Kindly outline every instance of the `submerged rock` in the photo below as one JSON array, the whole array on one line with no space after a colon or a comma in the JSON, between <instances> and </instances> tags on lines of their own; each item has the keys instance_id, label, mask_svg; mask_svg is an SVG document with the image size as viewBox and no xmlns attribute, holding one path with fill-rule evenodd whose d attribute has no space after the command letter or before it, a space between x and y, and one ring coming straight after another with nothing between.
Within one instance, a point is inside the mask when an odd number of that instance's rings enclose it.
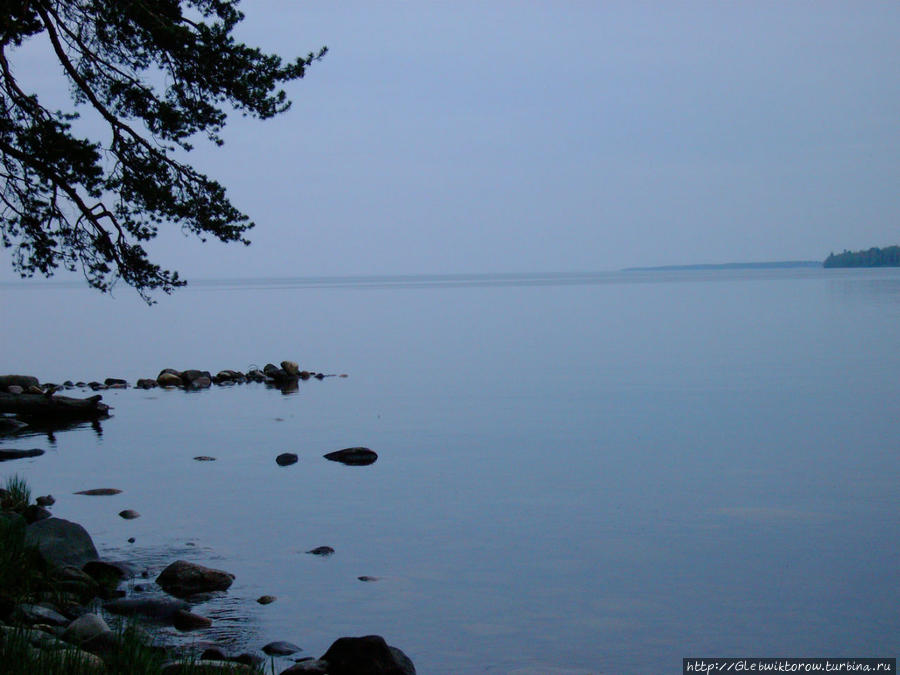
<instances>
[{"instance_id":1,"label":"submerged rock","mask_svg":"<svg viewBox=\"0 0 900 675\"><path fill-rule=\"evenodd\" d=\"M335 553L335 551L332 547L328 546L320 546L305 552L309 554L320 556L329 556Z\"/></svg>"},{"instance_id":2,"label":"submerged rock","mask_svg":"<svg viewBox=\"0 0 900 675\"><path fill-rule=\"evenodd\" d=\"M119 494L123 491L119 489L109 488L100 488L96 489L91 489L72 493L77 495L98 496L109 496Z\"/></svg>"},{"instance_id":3,"label":"submerged rock","mask_svg":"<svg viewBox=\"0 0 900 675\"><path fill-rule=\"evenodd\" d=\"M155 380L151 379L143 378L136 381L136 387L142 389L150 389L158 387L159 383Z\"/></svg>"},{"instance_id":4,"label":"submerged rock","mask_svg":"<svg viewBox=\"0 0 900 675\"><path fill-rule=\"evenodd\" d=\"M323 456L327 459L342 463L346 465L368 465L373 463L377 460L378 456L375 452L368 448L362 447L353 447L332 452Z\"/></svg>"},{"instance_id":5,"label":"submerged rock","mask_svg":"<svg viewBox=\"0 0 900 675\"><path fill-rule=\"evenodd\" d=\"M140 514L136 511L132 509L127 509L122 511L118 514L121 518L126 519L135 519L140 517Z\"/></svg>"},{"instance_id":6,"label":"submerged rock","mask_svg":"<svg viewBox=\"0 0 900 675\"><path fill-rule=\"evenodd\" d=\"M206 567L186 561L180 560L171 564L157 577L156 581L166 592L179 597L185 597L196 594L229 589L234 580L234 575L220 570Z\"/></svg>"},{"instance_id":7,"label":"submerged rock","mask_svg":"<svg viewBox=\"0 0 900 675\"><path fill-rule=\"evenodd\" d=\"M173 626L178 630L183 632L205 628L212 626L212 620L183 609L177 611L173 616Z\"/></svg>"},{"instance_id":8,"label":"submerged rock","mask_svg":"<svg viewBox=\"0 0 900 675\"><path fill-rule=\"evenodd\" d=\"M25 450L11 449L0 449L0 461L6 461L24 458L36 457L44 454L44 450L40 449L29 449Z\"/></svg>"},{"instance_id":9,"label":"submerged rock","mask_svg":"<svg viewBox=\"0 0 900 675\"><path fill-rule=\"evenodd\" d=\"M273 603L277 598L271 595L264 595L257 598L256 602L262 605L267 605Z\"/></svg>"},{"instance_id":10,"label":"submerged rock","mask_svg":"<svg viewBox=\"0 0 900 675\"><path fill-rule=\"evenodd\" d=\"M197 456L193 458L194 460L204 462L212 461L216 461L216 458L211 456L207 456L203 455L205 456Z\"/></svg>"},{"instance_id":11,"label":"submerged rock","mask_svg":"<svg viewBox=\"0 0 900 675\"><path fill-rule=\"evenodd\" d=\"M185 601L166 598L123 598L104 603L103 608L107 611L116 615L129 616L138 616L164 622L171 622L178 611L190 609L190 605Z\"/></svg>"},{"instance_id":12,"label":"submerged rock","mask_svg":"<svg viewBox=\"0 0 900 675\"><path fill-rule=\"evenodd\" d=\"M364 582L375 582L379 580L379 577L364 575L358 577L358 580Z\"/></svg>"}]
</instances>

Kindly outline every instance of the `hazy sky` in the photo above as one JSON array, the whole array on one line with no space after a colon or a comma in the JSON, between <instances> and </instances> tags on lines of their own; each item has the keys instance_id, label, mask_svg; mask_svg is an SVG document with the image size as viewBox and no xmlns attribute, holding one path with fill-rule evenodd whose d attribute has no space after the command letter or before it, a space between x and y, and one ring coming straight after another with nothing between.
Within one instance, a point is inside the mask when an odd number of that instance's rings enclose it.
<instances>
[{"instance_id":1,"label":"hazy sky","mask_svg":"<svg viewBox=\"0 0 900 675\"><path fill-rule=\"evenodd\" d=\"M268 0L241 4L247 17L238 35L287 57L329 46L329 54L288 90L295 105L285 116L266 122L233 118L223 148L197 147L192 161L229 187L233 202L257 222L251 247L200 244L177 233L161 236L153 250L159 261L191 277L607 270L636 265L822 258L830 251L900 243L900 39L900 3L890 2L377 2L307 2ZM56 81L43 36L17 54L16 69L22 83ZM5 250L1 278L14 279Z\"/></svg>"}]
</instances>

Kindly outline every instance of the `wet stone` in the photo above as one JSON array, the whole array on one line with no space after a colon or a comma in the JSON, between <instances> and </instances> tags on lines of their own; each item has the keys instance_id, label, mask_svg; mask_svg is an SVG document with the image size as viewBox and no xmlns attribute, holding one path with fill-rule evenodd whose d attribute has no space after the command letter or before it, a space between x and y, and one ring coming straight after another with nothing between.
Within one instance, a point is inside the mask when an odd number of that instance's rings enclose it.
<instances>
[{"instance_id":1,"label":"wet stone","mask_svg":"<svg viewBox=\"0 0 900 675\"><path fill-rule=\"evenodd\" d=\"M262 651L271 656L287 656L301 650L300 647L292 643L284 641L274 641L262 647Z\"/></svg>"},{"instance_id":2,"label":"wet stone","mask_svg":"<svg viewBox=\"0 0 900 675\"><path fill-rule=\"evenodd\" d=\"M286 466L294 464L298 462L298 455L291 453L282 453L276 457L276 463L280 466Z\"/></svg>"}]
</instances>

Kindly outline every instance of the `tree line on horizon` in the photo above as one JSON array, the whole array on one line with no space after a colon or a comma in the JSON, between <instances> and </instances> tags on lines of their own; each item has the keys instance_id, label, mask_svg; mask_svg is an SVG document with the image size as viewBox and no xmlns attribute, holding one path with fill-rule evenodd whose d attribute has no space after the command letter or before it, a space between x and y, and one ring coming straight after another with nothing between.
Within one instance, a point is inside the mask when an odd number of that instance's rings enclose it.
<instances>
[{"instance_id":1,"label":"tree line on horizon","mask_svg":"<svg viewBox=\"0 0 900 675\"><path fill-rule=\"evenodd\" d=\"M852 252L845 249L842 253L836 254L831 252L822 265L826 268L857 267L900 267L900 246L895 245L882 248L874 247L867 250Z\"/></svg>"}]
</instances>

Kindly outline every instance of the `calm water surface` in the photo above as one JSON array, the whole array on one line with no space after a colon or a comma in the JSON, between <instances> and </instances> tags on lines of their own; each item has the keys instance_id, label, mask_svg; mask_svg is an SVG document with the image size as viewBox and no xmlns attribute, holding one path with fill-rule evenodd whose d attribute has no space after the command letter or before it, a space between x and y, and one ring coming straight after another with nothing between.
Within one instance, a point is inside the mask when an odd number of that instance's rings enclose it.
<instances>
[{"instance_id":1,"label":"calm water surface","mask_svg":"<svg viewBox=\"0 0 900 675\"><path fill-rule=\"evenodd\" d=\"M90 427L5 442L5 447L43 447L46 456L0 465L0 476L26 475L36 494L54 493L56 514L85 524L106 557L136 559L155 573L178 556L225 569L238 576L228 594L197 608L217 621L208 636L244 650L285 638L318 657L337 636L378 633L411 655L420 673L538 673L562 666L576 673L678 673L684 656L897 656L898 650L900 502L897 418L900 396L900 270L812 270L249 280L199 283L147 309L124 288L114 300L83 289L35 284L0 288L4 323L1 371L32 373L44 381L153 377L164 367L218 370L292 359L311 370L350 375L305 383L291 396L257 384L197 392L128 390L103 393L116 410L99 431ZM321 459L325 452L353 445L368 445L381 455L372 467L346 467ZM125 491L111 499L73 496L72 491L113 486ZM286 450L300 455L299 464L280 469L273 458ZM333 545L337 554L323 560L303 553L318 545ZM143 514L126 522L115 514L128 507ZM264 593L279 597L265 608L253 601Z\"/></svg>"}]
</instances>

